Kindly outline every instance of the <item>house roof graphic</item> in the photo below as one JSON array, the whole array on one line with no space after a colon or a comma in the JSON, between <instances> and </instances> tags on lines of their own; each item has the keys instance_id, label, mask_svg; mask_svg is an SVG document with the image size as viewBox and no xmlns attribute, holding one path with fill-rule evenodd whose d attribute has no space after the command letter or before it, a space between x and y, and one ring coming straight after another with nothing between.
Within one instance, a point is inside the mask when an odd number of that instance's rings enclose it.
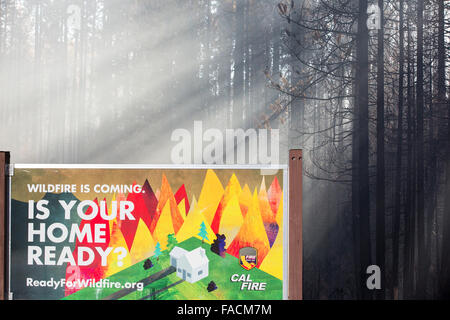
<instances>
[{"instance_id":1,"label":"house roof graphic","mask_svg":"<svg viewBox=\"0 0 450 320\"><path fill-rule=\"evenodd\" d=\"M190 266L194 269L199 267L207 262L209 262L209 260L206 255L205 251L203 248L199 247L200 248L197 248L192 251L188 252L184 255L184 259L186 259Z\"/></svg>"},{"instance_id":2,"label":"house roof graphic","mask_svg":"<svg viewBox=\"0 0 450 320\"><path fill-rule=\"evenodd\" d=\"M203 265L208 262L209 262L209 260L206 255L205 249L199 247L191 251L188 251L182 248L178 247L174 247L170 253L170 257L178 260L188 264L192 269L195 269Z\"/></svg>"},{"instance_id":3,"label":"house roof graphic","mask_svg":"<svg viewBox=\"0 0 450 320\"><path fill-rule=\"evenodd\" d=\"M189 252L188 251L180 247L176 247L178 246L174 247L170 253L170 257L176 258L177 259L182 258L180 257L184 255Z\"/></svg>"}]
</instances>

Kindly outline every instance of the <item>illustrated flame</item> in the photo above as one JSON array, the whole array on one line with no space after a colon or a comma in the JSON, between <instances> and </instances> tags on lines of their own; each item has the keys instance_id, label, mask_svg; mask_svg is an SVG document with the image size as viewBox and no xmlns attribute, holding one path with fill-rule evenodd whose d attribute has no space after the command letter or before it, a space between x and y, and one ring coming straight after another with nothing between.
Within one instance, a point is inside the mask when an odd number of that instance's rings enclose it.
<instances>
[{"instance_id":1,"label":"illustrated flame","mask_svg":"<svg viewBox=\"0 0 450 320\"><path fill-rule=\"evenodd\" d=\"M211 244L216 238L217 233L226 235L226 252L237 258L241 247L253 247L258 251L257 267L281 279L282 275L282 249L283 193L276 176L266 192L264 175L258 192L256 188L252 194L248 185L241 186L236 175L232 174L225 189L214 171L209 169L206 173L198 199L194 195L189 203L187 186L183 183L174 194L165 175L162 176L161 184L155 193L146 179L142 186L142 192L114 195L112 200L121 201L125 200L134 202L133 220L117 220L106 221L99 217L89 221L81 221L80 226L86 223L105 223L107 227L107 242L102 244L91 243L75 244L86 246L123 247L127 254L118 265L118 255L111 253L108 257L107 266L102 268L98 256L92 265L85 267L68 266L66 270L66 279L76 276L82 279L92 279L99 280L112 275L152 256L158 241L162 250L166 250L168 234L174 234L179 243L194 236L201 239L198 234L201 223L206 226L207 242ZM73 293L80 288L66 288L66 295Z\"/></svg>"}]
</instances>

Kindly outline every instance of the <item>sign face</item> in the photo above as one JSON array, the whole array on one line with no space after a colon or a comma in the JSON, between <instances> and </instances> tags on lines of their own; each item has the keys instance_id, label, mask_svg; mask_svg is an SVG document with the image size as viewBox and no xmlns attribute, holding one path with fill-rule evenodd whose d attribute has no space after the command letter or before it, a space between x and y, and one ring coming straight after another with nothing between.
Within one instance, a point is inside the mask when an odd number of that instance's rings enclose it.
<instances>
[{"instance_id":1,"label":"sign face","mask_svg":"<svg viewBox=\"0 0 450 320\"><path fill-rule=\"evenodd\" d=\"M285 187L287 171L285 167L268 171L259 168L207 167L182 168L170 167L91 167L87 166L39 167L16 165L11 182L9 275L9 292L13 299L189 299L286 299L286 266L284 252L286 233Z\"/></svg>"}]
</instances>

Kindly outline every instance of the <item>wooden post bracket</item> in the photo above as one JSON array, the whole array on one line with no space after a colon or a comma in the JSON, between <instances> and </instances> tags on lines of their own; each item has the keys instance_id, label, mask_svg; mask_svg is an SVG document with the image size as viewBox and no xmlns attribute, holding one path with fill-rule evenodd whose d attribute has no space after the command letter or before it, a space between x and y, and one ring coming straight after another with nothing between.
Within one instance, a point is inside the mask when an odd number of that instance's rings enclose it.
<instances>
[{"instance_id":1,"label":"wooden post bracket","mask_svg":"<svg viewBox=\"0 0 450 320\"><path fill-rule=\"evenodd\" d=\"M302 300L302 271L303 267L302 246L302 150L298 149L293 149L289 151L289 259L289 267L288 300Z\"/></svg>"},{"instance_id":2,"label":"wooden post bracket","mask_svg":"<svg viewBox=\"0 0 450 320\"><path fill-rule=\"evenodd\" d=\"M8 187L8 177L9 173L7 168L9 168L10 158L10 153L8 152L0 151L0 300L4 300L5 298L6 266L7 259L6 258L7 251L6 248L6 238L7 234L6 230L7 226L7 207L8 201L7 197Z\"/></svg>"}]
</instances>

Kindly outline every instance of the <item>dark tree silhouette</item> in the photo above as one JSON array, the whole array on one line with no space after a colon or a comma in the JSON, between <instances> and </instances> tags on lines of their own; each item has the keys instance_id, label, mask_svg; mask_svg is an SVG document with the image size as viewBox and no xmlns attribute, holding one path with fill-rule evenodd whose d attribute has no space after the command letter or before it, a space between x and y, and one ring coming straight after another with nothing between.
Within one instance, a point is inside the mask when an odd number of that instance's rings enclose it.
<instances>
[{"instance_id":1,"label":"dark tree silhouette","mask_svg":"<svg viewBox=\"0 0 450 320\"><path fill-rule=\"evenodd\" d=\"M216 238L211 245L211 251L224 258L226 254L226 248L225 250L226 242L226 236L222 234L216 234Z\"/></svg>"},{"instance_id":2,"label":"dark tree silhouette","mask_svg":"<svg viewBox=\"0 0 450 320\"><path fill-rule=\"evenodd\" d=\"M211 292L217 289L218 288L215 282L214 281L210 281L207 287L208 292Z\"/></svg>"}]
</instances>

